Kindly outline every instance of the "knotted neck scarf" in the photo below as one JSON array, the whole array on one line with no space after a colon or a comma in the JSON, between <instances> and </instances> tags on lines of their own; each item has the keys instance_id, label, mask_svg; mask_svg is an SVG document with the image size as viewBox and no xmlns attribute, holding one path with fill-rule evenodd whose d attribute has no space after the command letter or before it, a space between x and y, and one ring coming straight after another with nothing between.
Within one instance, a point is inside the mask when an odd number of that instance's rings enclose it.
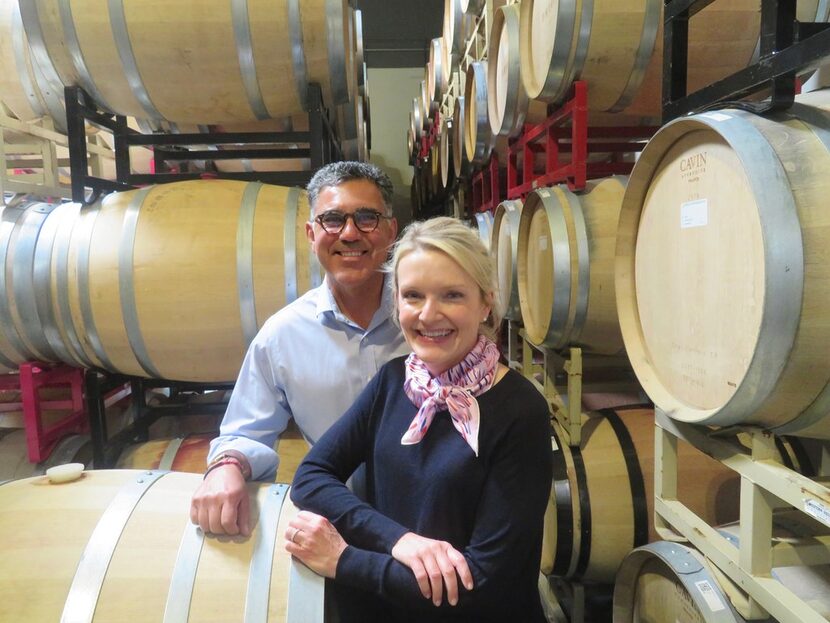
<instances>
[{"instance_id":1,"label":"knotted neck scarf","mask_svg":"<svg viewBox=\"0 0 830 623\"><path fill-rule=\"evenodd\" d=\"M423 439L437 412L443 410L449 411L453 425L478 457L478 439L480 419L479 405L475 397L490 389L494 381L498 367L499 352L496 343L480 334L477 343L461 362L433 378L425 365L413 352L406 360L404 390L408 397L419 410L400 442L404 445L417 444Z\"/></svg>"}]
</instances>

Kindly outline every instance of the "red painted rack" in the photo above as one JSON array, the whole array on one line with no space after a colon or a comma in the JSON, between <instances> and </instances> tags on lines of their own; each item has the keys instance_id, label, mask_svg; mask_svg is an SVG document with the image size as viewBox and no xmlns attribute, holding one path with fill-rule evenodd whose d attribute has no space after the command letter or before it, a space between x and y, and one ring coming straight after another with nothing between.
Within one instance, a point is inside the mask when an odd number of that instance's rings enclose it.
<instances>
[{"instance_id":1,"label":"red painted rack","mask_svg":"<svg viewBox=\"0 0 830 623\"><path fill-rule=\"evenodd\" d=\"M486 165L474 174L471 181L472 189L472 203L473 213L489 211L494 211L503 198L503 187L498 156L494 153Z\"/></svg>"},{"instance_id":2,"label":"red painted rack","mask_svg":"<svg viewBox=\"0 0 830 623\"><path fill-rule=\"evenodd\" d=\"M36 463L46 459L54 445L64 436L70 433L83 431L87 424L87 416L83 401L84 370L65 366L51 367L47 364L33 363L21 363L18 373L0 376L0 390L20 390L29 461ZM57 400L41 400L39 390L46 387L70 387L71 398ZM68 410L69 414L59 421L49 426L44 425L42 419L42 411L47 409Z\"/></svg>"},{"instance_id":3,"label":"red painted rack","mask_svg":"<svg viewBox=\"0 0 830 623\"><path fill-rule=\"evenodd\" d=\"M427 132L423 133L420 142L420 149L418 155L417 167L423 166L425 159L429 157L431 149L435 142L440 131L440 111L436 110L432 116L432 123Z\"/></svg>"},{"instance_id":4,"label":"red painted rack","mask_svg":"<svg viewBox=\"0 0 830 623\"><path fill-rule=\"evenodd\" d=\"M648 126L588 127L588 91L586 82L576 81L573 86L571 98L543 122L534 126L526 125L521 136L510 142L507 166L507 199L524 199L534 188L566 183L571 190L577 191L585 188L587 180L630 173L634 163L617 161L601 162L588 162L588 155L602 153L611 155L641 151L646 141L656 132L657 128ZM537 165L537 157L540 153L543 160L541 170Z\"/></svg>"},{"instance_id":5,"label":"red painted rack","mask_svg":"<svg viewBox=\"0 0 830 623\"><path fill-rule=\"evenodd\" d=\"M536 125L526 125L521 136L509 142L506 166L506 185L502 180L498 157L494 154L490 161L472 176L472 212L492 211L503 199L523 199L536 188L565 183L572 191L584 190L587 180L630 173L634 163L619 161L619 155L641 151L645 143L659 128L651 126L588 127L588 89L585 81L576 81L573 86L569 99L556 110L550 111L545 121ZM609 154L608 162L588 162L592 154Z\"/></svg>"},{"instance_id":6,"label":"red painted rack","mask_svg":"<svg viewBox=\"0 0 830 623\"><path fill-rule=\"evenodd\" d=\"M20 365L17 374L0 375L0 391L20 391L20 403L3 403L3 407L22 411L27 444L28 460L34 464L46 460L57 442L68 434L84 432L89 427L88 414L84 399L84 384L85 370L62 365L28 362ZM69 388L69 397L58 399L42 399L40 392L42 388ZM66 415L60 420L49 425L44 424L42 415L45 410L67 411ZM121 398L129 393L129 385L116 389L107 396L107 402Z\"/></svg>"}]
</instances>

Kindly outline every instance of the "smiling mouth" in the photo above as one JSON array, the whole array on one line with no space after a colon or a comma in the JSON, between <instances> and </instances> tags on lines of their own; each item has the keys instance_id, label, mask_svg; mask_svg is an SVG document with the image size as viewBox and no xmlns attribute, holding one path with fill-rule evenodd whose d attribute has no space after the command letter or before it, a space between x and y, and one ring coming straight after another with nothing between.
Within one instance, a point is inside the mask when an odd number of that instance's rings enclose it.
<instances>
[{"instance_id":1,"label":"smiling mouth","mask_svg":"<svg viewBox=\"0 0 830 623\"><path fill-rule=\"evenodd\" d=\"M453 332L451 329L443 329L441 330L424 331L422 330L417 333L422 337L429 339L439 339L445 337L449 335Z\"/></svg>"},{"instance_id":2,"label":"smiling mouth","mask_svg":"<svg viewBox=\"0 0 830 623\"><path fill-rule=\"evenodd\" d=\"M335 254L345 258L353 258L362 257L367 251L336 251Z\"/></svg>"}]
</instances>

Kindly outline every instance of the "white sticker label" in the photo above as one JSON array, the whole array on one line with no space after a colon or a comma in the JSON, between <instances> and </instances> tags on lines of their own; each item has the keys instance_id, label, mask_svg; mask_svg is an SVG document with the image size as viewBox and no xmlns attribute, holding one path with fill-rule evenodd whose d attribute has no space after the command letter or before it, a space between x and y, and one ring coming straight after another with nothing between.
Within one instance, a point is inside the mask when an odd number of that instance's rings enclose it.
<instances>
[{"instance_id":1,"label":"white sticker label","mask_svg":"<svg viewBox=\"0 0 830 623\"><path fill-rule=\"evenodd\" d=\"M551 436L551 448L554 452L559 450L559 446L555 438Z\"/></svg>"},{"instance_id":2,"label":"white sticker label","mask_svg":"<svg viewBox=\"0 0 830 623\"><path fill-rule=\"evenodd\" d=\"M548 240L546 236L540 236L538 240L538 247L540 251L546 251L548 247Z\"/></svg>"},{"instance_id":3,"label":"white sticker label","mask_svg":"<svg viewBox=\"0 0 830 623\"><path fill-rule=\"evenodd\" d=\"M703 116L711 118L717 121L727 121L731 119L732 116L721 113L713 112L711 113L704 113Z\"/></svg>"},{"instance_id":4,"label":"white sticker label","mask_svg":"<svg viewBox=\"0 0 830 623\"><path fill-rule=\"evenodd\" d=\"M695 583L695 585L703 597L712 612L717 612L725 609L725 606L713 587L709 582L704 580Z\"/></svg>"},{"instance_id":5,"label":"white sticker label","mask_svg":"<svg viewBox=\"0 0 830 623\"><path fill-rule=\"evenodd\" d=\"M830 509L820 502L815 500L805 499L804 502L804 511L826 525L830 525Z\"/></svg>"},{"instance_id":6,"label":"white sticker label","mask_svg":"<svg viewBox=\"0 0 830 623\"><path fill-rule=\"evenodd\" d=\"M681 205L680 220L680 225L682 229L700 227L708 225L708 200L706 199L692 201L686 202Z\"/></svg>"}]
</instances>

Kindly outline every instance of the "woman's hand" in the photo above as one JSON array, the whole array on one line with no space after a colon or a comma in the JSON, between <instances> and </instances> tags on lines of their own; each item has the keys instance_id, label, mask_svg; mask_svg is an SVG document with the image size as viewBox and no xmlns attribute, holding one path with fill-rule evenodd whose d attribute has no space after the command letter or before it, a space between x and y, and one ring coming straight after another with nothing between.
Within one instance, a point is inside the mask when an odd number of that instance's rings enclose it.
<instances>
[{"instance_id":1,"label":"woman's hand","mask_svg":"<svg viewBox=\"0 0 830 623\"><path fill-rule=\"evenodd\" d=\"M337 530L325 517L306 511L301 511L290 522L284 536L286 540L285 549L315 572L327 578L334 578L339 559L347 545Z\"/></svg>"},{"instance_id":2,"label":"woman's hand","mask_svg":"<svg viewBox=\"0 0 830 623\"><path fill-rule=\"evenodd\" d=\"M458 576L467 590L473 590L473 579L466 560L461 553L446 542L430 539L410 532L403 535L390 552L394 558L412 569L421 591L425 598L432 599L435 606L441 606L443 588L446 584L447 600L452 606L458 604Z\"/></svg>"}]
</instances>

